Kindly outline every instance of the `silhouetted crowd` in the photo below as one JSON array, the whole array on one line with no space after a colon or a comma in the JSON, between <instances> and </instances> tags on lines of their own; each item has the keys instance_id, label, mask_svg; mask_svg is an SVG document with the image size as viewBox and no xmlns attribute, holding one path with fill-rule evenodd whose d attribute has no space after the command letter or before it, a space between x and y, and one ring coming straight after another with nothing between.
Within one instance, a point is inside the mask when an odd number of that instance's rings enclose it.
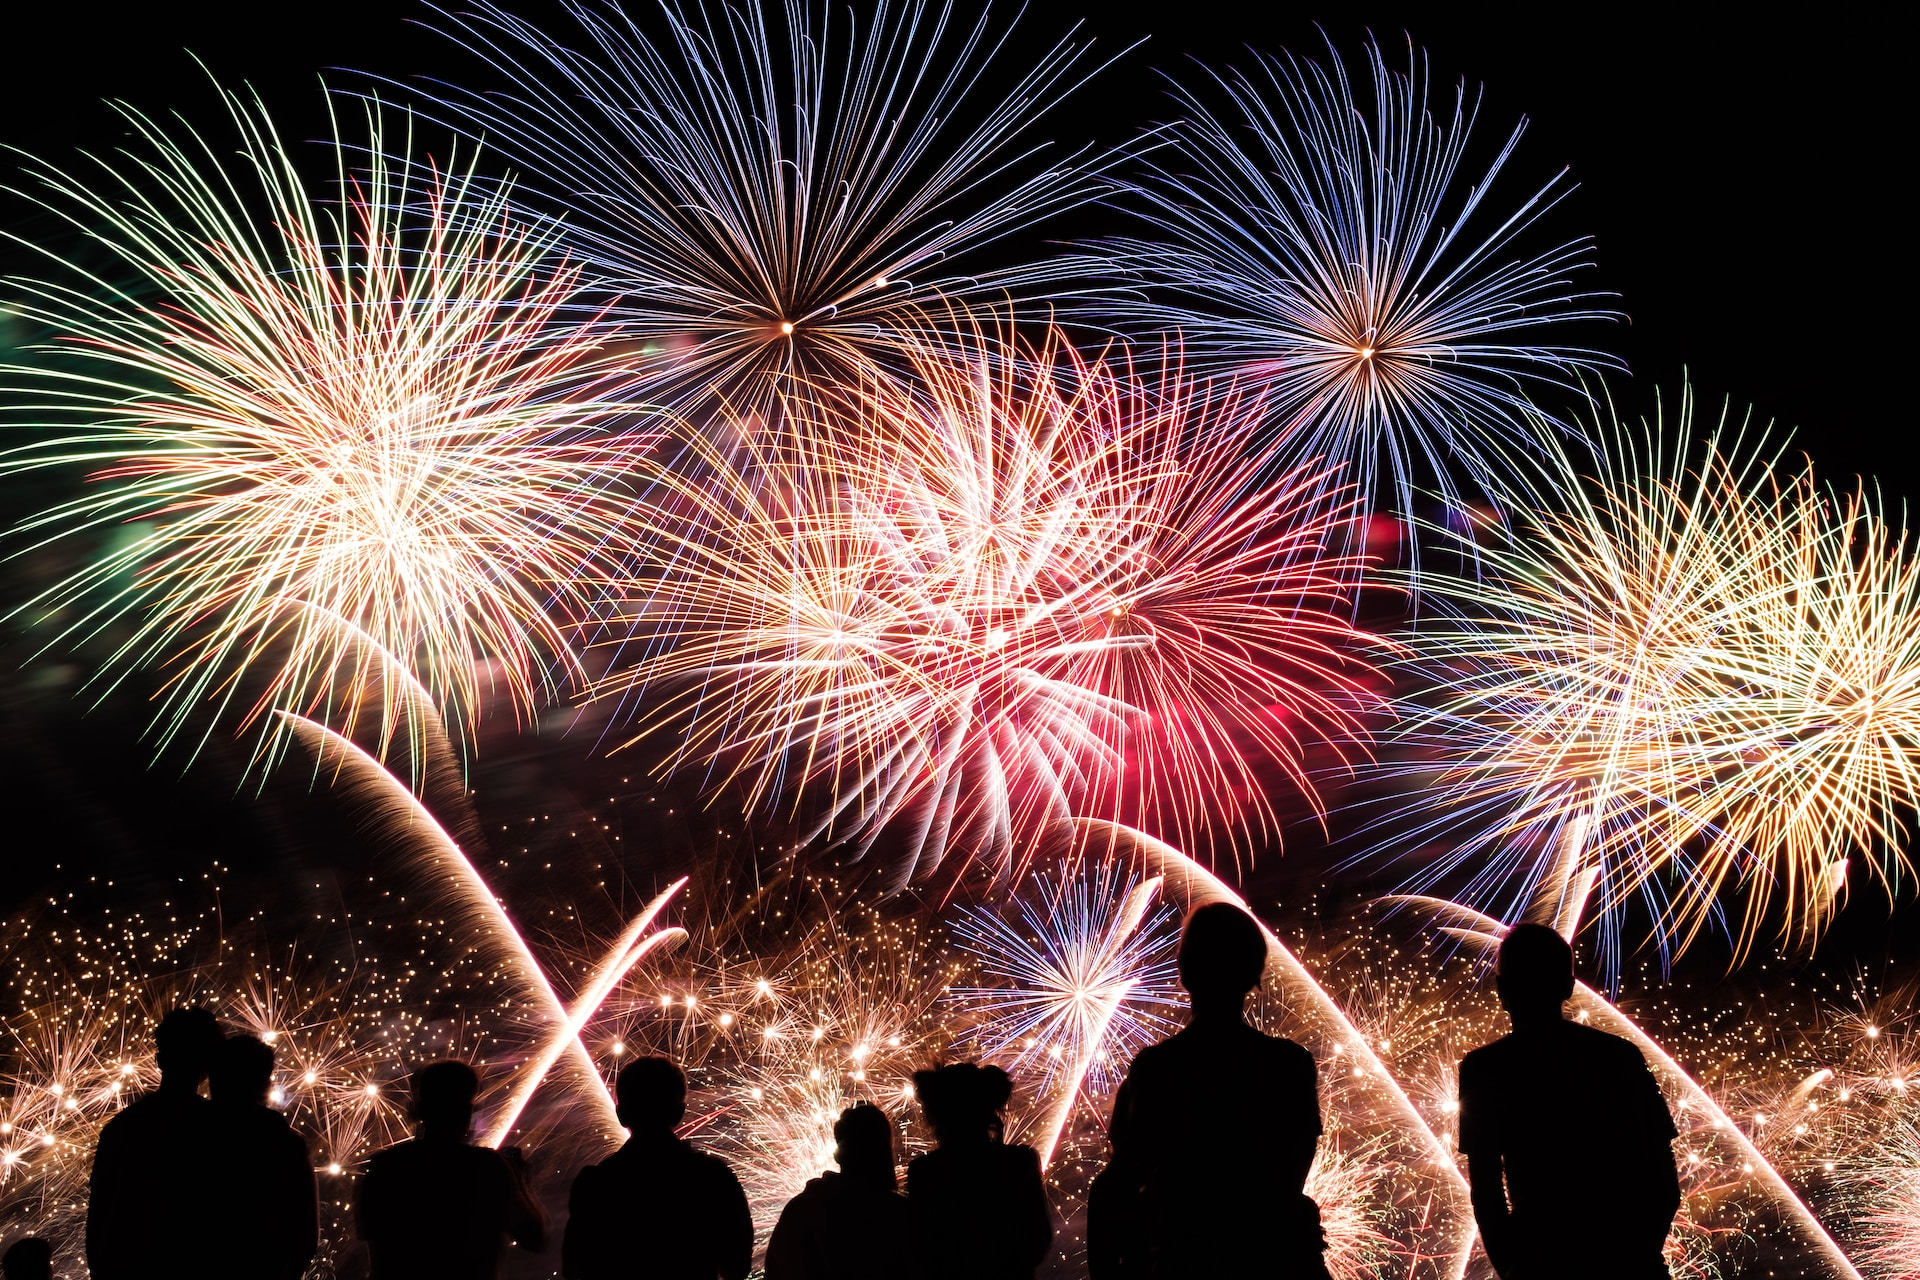
<instances>
[{"instance_id":1,"label":"silhouetted crowd","mask_svg":"<svg viewBox=\"0 0 1920 1280\"><path fill-rule=\"evenodd\" d=\"M1267 964L1267 939L1250 914L1218 902L1191 912L1179 947L1179 976L1192 1001L1188 1027L1137 1055L1112 1105L1109 1161L1088 1192L1088 1267L1091 1280L1327 1280L1318 1206L1304 1193L1321 1132L1316 1063L1305 1048L1250 1027L1243 1011ZM1650 1280L1668 1275L1662 1250L1680 1200L1672 1120L1646 1063L1631 1044L1562 1017L1574 980L1572 949L1553 929L1523 924L1508 931L1497 956L1496 985L1513 1033L1466 1056L1460 1067L1459 1136L1481 1240L1501 1280ZM318 1244L315 1178L305 1143L268 1103L273 1049L253 1036L225 1036L205 1010L178 1009L163 1017L154 1035L161 1084L103 1126L93 1168L85 1250L96 1280L179 1275L228 1280L294 1280L306 1271ZM908 1163L903 1193L894 1150L895 1119L868 1102L846 1109L835 1124L835 1164L785 1205L764 1252L765 1280L1032 1280L1054 1235L1039 1153L1003 1139L1012 1082L1000 1068L959 1062L916 1073L914 1092L936 1146ZM619 1072L614 1091L626 1144L574 1178L561 1245L561 1274L579 1280L744 1280L754 1264L754 1229L744 1191L728 1164L681 1137L688 1082L673 1061L643 1057ZM357 1189L356 1222L376 1280L493 1280L507 1247L544 1251L549 1231L518 1151L470 1145L477 1075L463 1062L433 1062L412 1076L415 1138L374 1155ZM5 1280L48 1279L53 1259L45 1241L25 1239L4 1253ZM1608 1229L1576 1238L1567 1227L1603 1208Z\"/></svg>"}]
</instances>

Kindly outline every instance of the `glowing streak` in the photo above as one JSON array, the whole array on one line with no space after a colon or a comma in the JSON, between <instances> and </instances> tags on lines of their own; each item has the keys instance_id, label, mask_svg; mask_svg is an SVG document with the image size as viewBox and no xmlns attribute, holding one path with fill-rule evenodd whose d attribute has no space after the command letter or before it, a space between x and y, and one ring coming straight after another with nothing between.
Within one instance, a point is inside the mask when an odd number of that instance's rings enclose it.
<instances>
[{"instance_id":1,"label":"glowing streak","mask_svg":"<svg viewBox=\"0 0 1920 1280\"><path fill-rule=\"evenodd\" d=\"M425 836L412 847L425 853L427 862L443 875L459 902L487 925L486 932L501 945L519 998L539 1011L552 1026L566 1026L570 1020L533 954L489 886L459 846L414 795L370 754L328 727L301 715L275 710L294 736L312 751L323 768L332 754L336 778L348 777L354 789L379 800L377 816ZM616 1142L621 1131L611 1099L583 1045L570 1036L565 1051L577 1079L576 1085L607 1136Z\"/></svg>"},{"instance_id":2,"label":"glowing streak","mask_svg":"<svg viewBox=\"0 0 1920 1280\"><path fill-rule=\"evenodd\" d=\"M1572 1003L1587 1024L1627 1039L1658 1064L1662 1072L1677 1084L1686 1104L1705 1114L1716 1132L1728 1138L1775 1198L1814 1241L1838 1273L1849 1280L1863 1279L1811 1210L1725 1111L1653 1038L1640 1029L1636 1023L1588 985L1576 981ZM1429 907L1458 919L1472 919L1476 928L1448 930L1455 936L1492 950L1507 928L1500 920L1449 901L1418 895L1400 895L1388 900Z\"/></svg>"},{"instance_id":3,"label":"glowing streak","mask_svg":"<svg viewBox=\"0 0 1920 1280\"><path fill-rule=\"evenodd\" d=\"M1440 1175L1435 1179L1446 1192L1445 1214L1451 1217L1458 1265L1454 1276L1465 1275L1475 1229L1466 1184L1446 1143L1437 1135L1363 1035L1287 947L1262 923L1260 927L1268 945L1269 965L1292 1005L1306 1004L1342 1034L1339 1043L1362 1064L1369 1077L1389 1094L1400 1126L1417 1137L1428 1150ZM1224 900L1246 911L1246 903L1232 889L1191 858L1166 843L1131 828L1099 819L1076 819L1075 826L1087 832L1102 832L1116 844L1123 840L1133 843L1152 873L1164 878L1169 895L1197 906Z\"/></svg>"},{"instance_id":4,"label":"glowing streak","mask_svg":"<svg viewBox=\"0 0 1920 1280\"><path fill-rule=\"evenodd\" d=\"M1057 1144L1071 1115L1088 1072L1095 1060L1117 1009L1130 992L1133 984L1126 983L1109 994L1093 1034L1085 1039L1083 1052L1047 1121L1045 1136L1038 1149L1043 1170L1049 1166ZM1110 965L1112 956L1139 927L1163 882L1163 876L1154 876L1137 885L1129 895L1110 934L1107 948L1089 969L1100 973Z\"/></svg>"},{"instance_id":5,"label":"glowing streak","mask_svg":"<svg viewBox=\"0 0 1920 1280\"><path fill-rule=\"evenodd\" d=\"M563 1025L554 1027L541 1051L520 1072L519 1080L482 1140L482 1145L498 1147L513 1128L523 1110L563 1052L581 1048L578 1037L614 989L639 962L654 950L686 941L687 931L674 927L640 939L669 900L688 882L684 876L654 898L626 929L576 999Z\"/></svg>"}]
</instances>

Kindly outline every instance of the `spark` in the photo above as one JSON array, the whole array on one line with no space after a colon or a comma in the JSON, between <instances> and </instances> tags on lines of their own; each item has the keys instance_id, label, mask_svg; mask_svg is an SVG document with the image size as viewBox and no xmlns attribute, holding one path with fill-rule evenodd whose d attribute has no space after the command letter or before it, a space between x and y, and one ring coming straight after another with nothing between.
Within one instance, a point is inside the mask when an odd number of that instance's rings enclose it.
<instances>
[{"instance_id":1,"label":"spark","mask_svg":"<svg viewBox=\"0 0 1920 1280\"><path fill-rule=\"evenodd\" d=\"M1254 68L1213 74L1204 89L1172 86L1183 120L1160 132L1141 177L1117 185L1154 235L1121 238L1105 246L1130 289L1082 304L1096 318L1179 330L1195 363L1267 392L1270 412L1261 429L1288 438L1288 457L1344 460L1367 502L1387 489L1402 513L1413 511L1415 487L1431 479L1458 505L1457 474L1485 488L1536 448L1543 432L1531 392L1567 383L1579 370L1616 363L1598 352L1551 343L1557 325L1605 317L1571 281L1588 264L1584 238L1527 257L1517 243L1570 189L1558 175L1520 202L1495 210L1489 194L1521 139L1523 120L1475 182L1459 172L1479 110L1462 83L1452 94L1451 111L1432 111L1426 56L1410 49L1407 71L1391 69L1377 44L1365 48L1371 102L1360 98L1336 49L1326 65L1293 56L1261 57Z\"/></svg>"},{"instance_id":2,"label":"spark","mask_svg":"<svg viewBox=\"0 0 1920 1280\"><path fill-rule=\"evenodd\" d=\"M877 378L848 398L847 417L703 460L702 481L656 501L658 524L680 547L669 570L633 585L629 640L650 652L596 690L635 709L634 743L661 730L676 736L664 770L703 769L714 787L738 782L752 806L804 805L810 784L826 798L810 834L869 855L889 832L904 846L889 862L897 885L930 877L953 847L997 877L1020 872L1038 835L1078 806L1183 835L1202 848L1280 833L1268 793L1283 784L1319 802L1301 759L1308 742L1357 739L1372 668L1349 606L1359 561L1325 552L1346 516L1317 504L1324 477L1306 472L1258 482L1255 463L1179 446L1191 413L1234 414L1232 404L1197 403L1189 383L1151 383L1123 365L1080 357L1055 333L1036 348L1003 334L976 331L971 345L916 348L914 388Z\"/></svg>"},{"instance_id":3,"label":"spark","mask_svg":"<svg viewBox=\"0 0 1920 1280\"><path fill-rule=\"evenodd\" d=\"M337 201L312 192L259 108L225 94L242 159L236 165L200 134L173 135L129 107L120 110L136 141L124 168L105 163L98 184L41 166L39 203L80 230L140 284L111 290L77 263L54 262L73 282L22 280L21 315L49 332L49 366L12 366L17 417L43 435L0 456L0 475L79 466L92 470L90 492L26 517L14 531L33 546L110 540L85 566L20 607L70 646L109 636L112 648L95 679L103 691L148 667L166 672L154 724L161 746L192 736L194 712L211 708L200 741L224 715L262 728L266 764L285 746L274 711L325 715L349 732L378 706L383 751L406 692L380 653L396 655L464 734L472 732L483 692L497 685L524 717L579 676L567 628L589 615L595 585L631 547L609 479L654 437L607 430L644 408L627 398L599 326L566 322L580 273L557 257L554 228L515 223L504 190L485 191L472 170L416 177L379 157L383 126L369 111L370 143L336 134ZM369 168L349 170L349 157L366 151Z\"/></svg>"},{"instance_id":4,"label":"spark","mask_svg":"<svg viewBox=\"0 0 1920 1280\"><path fill-rule=\"evenodd\" d=\"M955 945L975 956L984 977L1000 985L955 988L948 994L956 1013L971 1022L966 1039L982 1059L1001 1063L1017 1079L1037 1077L1041 1094L1058 1100L1038 1144L1045 1167L1084 1084L1100 1092L1117 1083L1117 1071L1142 1047L1179 1029L1168 1011L1183 1004L1172 994L1171 911L1154 905L1161 885L1157 877L1131 882L1113 867L1091 867L1059 881L1041 872L1033 878L1031 892L1016 899L1014 918L984 907L961 911L952 926Z\"/></svg>"},{"instance_id":5,"label":"spark","mask_svg":"<svg viewBox=\"0 0 1920 1280\"><path fill-rule=\"evenodd\" d=\"M569 249L587 264L592 291L645 346L643 364L659 397L681 406L724 404L742 415L767 412L770 391L804 392L810 380L842 378L890 360L896 339L924 330L933 311L1070 279L1045 263L997 267L983 251L1097 191L1080 154L1041 159L1046 144L1030 140L1037 119L1087 77L1085 45L1065 38L1027 66L1004 69L1006 31L995 32L987 14L957 23L952 4L879 4L864 30L805 0L749 7L663 0L656 38L616 6L567 2L567 31L545 31L487 2L447 18L446 34L496 67L513 83L510 95L449 90L440 115L512 160L566 224Z\"/></svg>"},{"instance_id":6,"label":"spark","mask_svg":"<svg viewBox=\"0 0 1920 1280\"><path fill-rule=\"evenodd\" d=\"M1407 734L1439 757L1410 766L1423 780L1415 839L1446 844L1450 852L1409 887L1423 892L1436 876L1471 868L1467 900L1527 899L1550 867L1574 872L1574 886L1596 888L1608 921L1636 893L1647 901L1661 946L1682 951L1719 912L1723 893L1737 886L1744 906L1740 943L1748 946L1774 908L1780 933L1815 938L1845 890L1845 849L1861 850L1872 873L1890 883L1909 873L1903 816L1920 800L1920 559L1867 493L1827 494L1806 471L1781 475L1777 450L1727 424L1697 437L1690 392L1682 398L1673 448L1656 417L1640 442L1616 425L1602 477L1586 482L1562 455L1548 484L1511 495L1508 523L1477 546L1479 571L1469 580L1427 581L1450 617L1420 624L1406 640L1418 666L1444 679L1436 696L1408 709ZM1610 967L1621 952L1609 933Z\"/></svg>"}]
</instances>

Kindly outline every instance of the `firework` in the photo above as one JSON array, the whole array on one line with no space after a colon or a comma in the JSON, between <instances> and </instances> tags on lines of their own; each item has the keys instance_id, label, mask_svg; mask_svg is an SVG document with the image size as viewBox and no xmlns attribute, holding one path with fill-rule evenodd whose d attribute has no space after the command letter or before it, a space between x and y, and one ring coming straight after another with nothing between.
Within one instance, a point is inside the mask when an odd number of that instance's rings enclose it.
<instances>
[{"instance_id":1,"label":"firework","mask_svg":"<svg viewBox=\"0 0 1920 1280\"><path fill-rule=\"evenodd\" d=\"M957 1012L971 1023L966 1044L971 1055L1002 1063L1013 1077L1034 1084L1034 1093L1053 1102L1037 1138L1043 1167L1049 1162L1084 1087L1101 1094L1114 1087L1137 1050L1179 1029L1168 1011L1183 1004L1173 993L1172 912L1157 903L1159 880L1129 881L1114 867L1095 867L1057 884L1044 872L1034 876L1031 894L1017 900L1017 920L986 908L963 911L951 928L956 945L975 956L982 975L997 986L955 988L948 994Z\"/></svg>"},{"instance_id":2,"label":"firework","mask_svg":"<svg viewBox=\"0 0 1920 1280\"><path fill-rule=\"evenodd\" d=\"M531 1010L547 1031L546 1044L502 1108L501 1117L488 1131L496 1143L506 1135L530 1096L561 1057L568 1059L568 1088L591 1107L602 1139L616 1146L622 1129L614 1112L613 1101L577 1034L605 998L606 990L595 991L577 1015L566 1009L510 915L458 844L407 788L372 756L337 733L302 717L289 717L294 734L312 749L319 769L330 774L346 805L358 811L363 826L402 842L419 870L429 872L461 913L469 934L489 939L488 952L507 981L508 1002ZM642 918L643 930L666 900L664 895ZM666 937L663 932L646 941L651 944ZM621 956L641 948L630 943Z\"/></svg>"},{"instance_id":3,"label":"firework","mask_svg":"<svg viewBox=\"0 0 1920 1280\"><path fill-rule=\"evenodd\" d=\"M18 1227L52 1241L61 1256L80 1253L93 1148L99 1129L119 1108L158 1082L150 1057L150 1030L163 1011L186 1003L207 1006L231 1029L258 1035L277 1051L270 1101L306 1139L322 1185L323 1258L333 1260L347 1238L346 1182L372 1153L408 1135L404 1082L409 1063L432 1051L427 1023L415 1009L409 976L390 973L374 958L337 975L296 962L297 947L275 956L233 937L215 938L212 913L176 913L163 920L111 909L98 922L69 913L11 924L4 945L11 975L0 1050L0 1207L10 1237ZM461 1046L435 1045L443 1054Z\"/></svg>"},{"instance_id":4,"label":"firework","mask_svg":"<svg viewBox=\"0 0 1920 1280\"><path fill-rule=\"evenodd\" d=\"M1815 1213L1713 1096L1632 1018L1585 983L1576 982L1567 1008L1573 1019L1629 1041L1645 1056L1673 1111L1681 1134L1675 1145L1683 1164L1687 1200L1711 1200L1731 1186L1754 1184L1775 1202L1837 1274L1859 1280L1859 1274ZM1427 898L1407 898L1400 901L1433 914L1446 934L1484 957L1494 954L1506 929L1505 923L1460 904ZM1712 1236L1689 1221L1669 1241L1669 1258L1696 1273L1711 1272L1711 1265L1694 1263L1692 1255L1713 1252ZM1571 938L1579 929L1579 908L1575 903L1563 921L1563 932ZM1580 857L1577 847L1563 855L1571 862Z\"/></svg>"},{"instance_id":5,"label":"firework","mask_svg":"<svg viewBox=\"0 0 1920 1280\"><path fill-rule=\"evenodd\" d=\"M597 580L629 547L608 477L648 438L606 430L633 411L596 327L563 322L578 276L556 258L553 229L513 222L504 191L482 191L472 171L412 176L380 159L381 123L370 114L371 143L336 140L339 198L330 205L309 189L258 108L226 96L242 159L228 162L199 134L173 136L129 107L121 109L139 148L121 169L105 164L97 183L40 167L38 199L89 238L134 284L118 288L73 264L71 285L25 280L22 314L51 333L43 366L8 371L30 391L13 416L41 436L0 456L0 475L67 467L91 471L90 491L21 521L17 536L85 545L120 530L85 566L22 607L68 644L103 640L109 651L96 680L104 690L143 666L166 670L156 725L162 745L191 734L196 708L261 726L267 759L284 746L273 710L322 716L350 733L363 718L377 721L382 750L408 712L407 682L415 672L460 731L471 734L483 693L496 687L525 715L576 674L567 627L588 613ZM350 172L347 157L369 149L369 168Z\"/></svg>"},{"instance_id":6,"label":"firework","mask_svg":"<svg viewBox=\"0 0 1920 1280\"><path fill-rule=\"evenodd\" d=\"M1474 1228L1466 1181L1435 1119L1422 1111L1381 1057L1382 1050L1357 1027L1337 999L1265 924L1260 925L1268 947L1267 973L1252 1010L1253 1021L1271 1034L1286 1033L1314 1053L1335 1096L1327 1108L1343 1117L1354 1141L1371 1145L1403 1174L1395 1194L1423 1198L1419 1230L1427 1242L1410 1262L1409 1275L1461 1278L1465 1274L1473 1247ZM1246 910L1246 903L1220 879L1180 851L1145 834L1109 823L1087 820L1077 824L1086 848L1082 855L1131 860L1162 879L1169 898L1194 908L1212 902L1227 902Z\"/></svg>"},{"instance_id":7,"label":"firework","mask_svg":"<svg viewBox=\"0 0 1920 1280\"><path fill-rule=\"evenodd\" d=\"M810 379L836 380L885 358L896 338L923 328L928 304L939 310L1060 278L1044 266L995 269L979 251L1094 192L1077 156L1042 162L1043 145L1026 141L1036 118L1083 77L1085 47L1063 40L1025 69L1002 95L988 97L988 69L1007 41L984 13L970 25L955 21L952 4L879 4L864 32L809 0L742 7L665 0L647 25L612 6L570 0L563 6L582 44L576 49L489 3L449 19L452 37L496 66L513 84L505 95L454 92L443 103L446 116L516 162L565 217L571 250L589 265L593 290L640 340L659 395L678 404L719 399L739 414L765 412L770 389L802 390Z\"/></svg>"},{"instance_id":8,"label":"firework","mask_svg":"<svg viewBox=\"0 0 1920 1280\"><path fill-rule=\"evenodd\" d=\"M1393 1235L1392 1197L1386 1183L1391 1176L1391 1164L1380 1149L1380 1139L1350 1147L1336 1128L1323 1136L1308 1176L1304 1192L1317 1204L1326 1245L1322 1259L1332 1280L1371 1280L1382 1273L1402 1251Z\"/></svg>"},{"instance_id":9,"label":"firework","mask_svg":"<svg viewBox=\"0 0 1920 1280\"><path fill-rule=\"evenodd\" d=\"M902 1123L913 1109L912 1072L941 1054L943 997L961 971L936 925L879 915L830 883L781 878L756 893L744 907L693 928L691 941L615 1002L601 1048L615 1064L636 1053L664 1053L685 1065L692 1085L685 1133L730 1161L748 1194L762 1245L786 1201L832 1163L832 1128L842 1109L860 1100L875 1102Z\"/></svg>"},{"instance_id":10,"label":"firework","mask_svg":"<svg viewBox=\"0 0 1920 1280\"><path fill-rule=\"evenodd\" d=\"M1191 359L1270 393L1263 431L1285 433L1289 457L1347 460L1364 498L1388 489L1402 511L1412 511L1415 486L1432 481L1455 499L1455 474L1483 487L1506 472L1511 452L1532 453L1542 433L1528 393L1563 382L1582 367L1613 363L1597 353L1548 342L1558 324L1599 317L1570 280L1586 264L1584 240L1537 253L1521 248L1529 230L1568 190L1557 177L1506 213L1480 208L1525 130L1521 122L1477 181L1462 183L1459 171L1479 109L1460 85L1448 113L1431 114L1425 55L1412 53L1406 73L1389 68L1379 47L1368 45L1371 103L1361 101L1337 52L1326 66L1286 54L1213 79L1219 110L1200 91L1173 88L1183 118L1158 133L1145 174L1120 189L1157 236L1113 241L1110 255L1143 290L1093 304L1096 317L1181 331Z\"/></svg>"},{"instance_id":11,"label":"firework","mask_svg":"<svg viewBox=\"0 0 1920 1280\"><path fill-rule=\"evenodd\" d=\"M1744 895L1743 942L1750 942L1772 908L1781 930L1812 938L1835 907L1850 853L1888 880L1907 872L1901 815L1913 809L1920 758L1920 624L1914 613L1920 581L1903 532L1892 529L1866 495L1831 498L1804 472L1782 477L1775 451L1728 428L1694 439L1690 396L1679 413L1680 447L1664 452L1657 420L1640 445L1618 428L1605 473L1589 483L1567 468L1555 492L1514 493L1507 526L1479 538L1480 573L1438 588L1452 617L1420 625L1408 639L1418 662L1445 682L1429 706L1412 708L1407 733L1425 752L1394 770L1423 776L1421 812L1411 838L1448 848L1413 887L1470 872L1463 900L1525 902L1554 874L1577 898L1594 888L1608 922L1609 966L1618 967L1617 909L1636 893L1647 899L1662 946L1681 950L1718 911L1724 889Z\"/></svg>"},{"instance_id":12,"label":"firework","mask_svg":"<svg viewBox=\"0 0 1920 1280\"><path fill-rule=\"evenodd\" d=\"M678 736L666 770L703 769L714 788L738 782L750 807L827 795L812 832L868 855L887 834L895 885L929 877L952 847L1000 877L1020 871L1046 835L1077 809L1133 818L1212 850L1217 836L1280 831L1269 794L1285 786L1319 804L1301 759L1307 742L1357 736L1371 672L1349 606L1357 560L1322 553L1346 515L1317 505L1318 472L1258 482L1258 464L1180 448L1192 412L1233 413L1232 403L1200 402L1188 383L1154 384L1121 365L1079 357L1054 334L1038 348L979 332L974 347L917 347L914 386L874 378L848 399L845 417L709 457L701 483L679 485L659 518L679 547L657 577L634 583L631 628L653 651L600 690L638 706L635 742L661 729Z\"/></svg>"}]
</instances>

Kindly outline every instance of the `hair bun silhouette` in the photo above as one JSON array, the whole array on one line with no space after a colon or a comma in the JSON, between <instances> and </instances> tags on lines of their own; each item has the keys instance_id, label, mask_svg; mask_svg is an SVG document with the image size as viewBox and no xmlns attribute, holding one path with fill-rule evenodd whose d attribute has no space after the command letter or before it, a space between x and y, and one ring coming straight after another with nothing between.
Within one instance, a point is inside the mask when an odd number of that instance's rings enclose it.
<instances>
[{"instance_id":1,"label":"hair bun silhouette","mask_svg":"<svg viewBox=\"0 0 1920 1280\"><path fill-rule=\"evenodd\" d=\"M927 1118L943 1141L975 1132L984 1135L991 1127L998 1113L1011 1099L1013 1086L1009 1074L997 1066L959 1063L916 1072L913 1078L916 1095Z\"/></svg>"}]
</instances>

